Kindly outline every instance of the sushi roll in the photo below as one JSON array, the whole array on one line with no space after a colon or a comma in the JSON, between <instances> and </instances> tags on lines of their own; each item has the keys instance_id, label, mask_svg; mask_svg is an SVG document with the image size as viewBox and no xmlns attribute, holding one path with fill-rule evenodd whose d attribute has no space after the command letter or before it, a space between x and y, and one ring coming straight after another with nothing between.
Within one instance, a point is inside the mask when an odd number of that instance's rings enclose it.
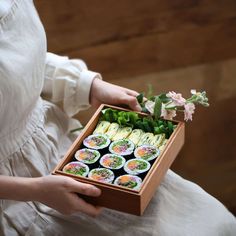
<instances>
[{"instance_id":1,"label":"sushi roll","mask_svg":"<svg viewBox=\"0 0 236 236\"><path fill-rule=\"evenodd\" d=\"M125 158L119 155L115 154L105 154L105 155L101 157L100 162L101 165L106 168L111 169L119 169L123 167L126 161Z\"/></svg>"},{"instance_id":2,"label":"sushi roll","mask_svg":"<svg viewBox=\"0 0 236 236\"><path fill-rule=\"evenodd\" d=\"M110 125L110 122L106 121L103 121L99 122L93 133L94 134L105 134L105 133L108 129Z\"/></svg>"},{"instance_id":3,"label":"sushi roll","mask_svg":"<svg viewBox=\"0 0 236 236\"><path fill-rule=\"evenodd\" d=\"M135 146L137 145L141 137L144 133L144 131L140 129L134 129L128 137L129 140L133 142Z\"/></svg>"},{"instance_id":4,"label":"sushi roll","mask_svg":"<svg viewBox=\"0 0 236 236\"><path fill-rule=\"evenodd\" d=\"M76 162L71 162L64 166L63 171L64 172L70 174L77 175L85 177L88 175L89 171L89 167L85 164L81 162L75 161Z\"/></svg>"},{"instance_id":5,"label":"sushi roll","mask_svg":"<svg viewBox=\"0 0 236 236\"><path fill-rule=\"evenodd\" d=\"M124 168L125 172L132 175L138 175L145 172L149 170L151 166L149 162L145 160L141 159L137 159L138 158L134 159L131 159L126 162Z\"/></svg>"},{"instance_id":6,"label":"sushi roll","mask_svg":"<svg viewBox=\"0 0 236 236\"><path fill-rule=\"evenodd\" d=\"M119 124L117 123L111 123L108 129L105 134L107 135L109 139L112 139L116 134L119 128Z\"/></svg>"},{"instance_id":7,"label":"sushi roll","mask_svg":"<svg viewBox=\"0 0 236 236\"><path fill-rule=\"evenodd\" d=\"M165 139L165 134L163 133L164 134L159 134L154 136L150 144L154 146L159 147L161 146Z\"/></svg>"},{"instance_id":8,"label":"sushi roll","mask_svg":"<svg viewBox=\"0 0 236 236\"><path fill-rule=\"evenodd\" d=\"M150 145L144 145L137 147L134 152L134 156L137 158L140 158L146 160L146 161L150 161L158 157L160 153L159 149L157 147Z\"/></svg>"},{"instance_id":9,"label":"sushi roll","mask_svg":"<svg viewBox=\"0 0 236 236\"><path fill-rule=\"evenodd\" d=\"M98 151L86 148L85 148L78 150L75 154L75 158L79 161L80 161L86 164L92 164L96 162L100 157L100 153Z\"/></svg>"},{"instance_id":10,"label":"sushi roll","mask_svg":"<svg viewBox=\"0 0 236 236\"><path fill-rule=\"evenodd\" d=\"M141 137L139 141L137 146L139 146L147 144L151 144L151 142L154 136L154 134L152 133L146 132L148 133L144 133Z\"/></svg>"},{"instance_id":11,"label":"sushi roll","mask_svg":"<svg viewBox=\"0 0 236 236\"><path fill-rule=\"evenodd\" d=\"M112 183L115 177L114 173L110 169L102 168L94 168L96 169L92 169L89 173L88 176L89 178L94 180L97 181L105 183Z\"/></svg>"},{"instance_id":12,"label":"sushi roll","mask_svg":"<svg viewBox=\"0 0 236 236\"><path fill-rule=\"evenodd\" d=\"M141 187L142 183L142 179L140 177L133 175L124 175L117 177L114 182L114 184L120 186L135 190L139 190Z\"/></svg>"},{"instance_id":13,"label":"sushi roll","mask_svg":"<svg viewBox=\"0 0 236 236\"><path fill-rule=\"evenodd\" d=\"M129 136L129 135L132 131L132 128L130 127L120 127L117 131L117 132L113 137L111 140L114 141L122 139L124 139Z\"/></svg>"},{"instance_id":14,"label":"sushi roll","mask_svg":"<svg viewBox=\"0 0 236 236\"><path fill-rule=\"evenodd\" d=\"M83 140L83 144L88 148L97 149L102 149L108 146L109 146L110 142L110 140L106 135L98 134L92 134L94 135L89 135L88 137Z\"/></svg>"},{"instance_id":15,"label":"sushi roll","mask_svg":"<svg viewBox=\"0 0 236 236\"><path fill-rule=\"evenodd\" d=\"M123 155L129 155L133 152L134 148L134 145L130 140L126 139L120 139L122 140L118 140L111 143L109 147L109 151L114 154L125 156Z\"/></svg>"}]
</instances>

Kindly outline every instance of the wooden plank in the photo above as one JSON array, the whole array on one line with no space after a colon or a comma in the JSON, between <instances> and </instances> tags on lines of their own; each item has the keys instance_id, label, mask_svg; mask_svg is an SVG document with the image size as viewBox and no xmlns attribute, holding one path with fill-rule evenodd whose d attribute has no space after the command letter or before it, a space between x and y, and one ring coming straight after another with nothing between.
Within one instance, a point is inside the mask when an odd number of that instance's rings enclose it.
<instances>
[{"instance_id":1,"label":"wooden plank","mask_svg":"<svg viewBox=\"0 0 236 236\"><path fill-rule=\"evenodd\" d=\"M146 34L167 32L178 29L198 27L218 23L236 16L236 2L232 0L220 1L192 1L188 0L176 1L158 1L154 0L144 1L115 1L113 0L101 2L97 0L90 3L84 0L80 1L73 0L65 1L61 0L57 1L36 0L35 2L45 26L48 36L49 48L58 52L65 52L94 45L103 44L109 42L117 41Z\"/></svg>"},{"instance_id":2,"label":"wooden plank","mask_svg":"<svg viewBox=\"0 0 236 236\"><path fill-rule=\"evenodd\" d=\"M91 4L87 1L53 1L37 0L36 4L46 29L48 38L48 46L49 50L60 54L65 54L71 57L80 58L84 59L93 70L101 72L104 76L106 80L110 80L121 77L138 75L144 73L153 72L201 63L226 59L236 56L236 1L231 0L221 1L202 0L196 1L183 0L179 1L157 1L153 0L136 2L132 1L105 1L101 3L97 0Z\"/></svg>"},{"instance_id":3,"label":"wooden plank","mask_svg":"<svg viewBox=\"0 0 236 236\"><path fill-rule=\"evenodd\" d=\"M75 51L69 53L71 57L80 57L84 59L93 70L101 72L106 80L112 81L113 79L137 75L164 70L180 67L226 59L236 55L236 20L230 20L225 23L221 23L214 25L199 28L189 29L182 31L178 30L160 34L156 34L133 38L125 41L118 41L116 42Z\"/></svg>"}]
</instances>

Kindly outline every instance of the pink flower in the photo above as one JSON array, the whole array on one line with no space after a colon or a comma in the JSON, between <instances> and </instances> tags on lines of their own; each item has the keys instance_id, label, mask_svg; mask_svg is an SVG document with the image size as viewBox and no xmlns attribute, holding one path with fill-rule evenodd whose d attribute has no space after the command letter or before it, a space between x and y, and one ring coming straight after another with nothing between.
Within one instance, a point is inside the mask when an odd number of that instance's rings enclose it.
<instances>
[{"instance_id":1,"label":"pink flower","mask_svg":"<svg viewBox=\"0 0 236 236\"><path fill-rule=\"evenodd\" d=\"M184 113L185 117L184 116L185 121L191 120L192 122L192 114L193 114L195 109L195 105L192 103L187 103L184 105L185 109Z\"/></svg>"},{"instance_id":2,"label":"pink flower","mask_svg":"<svg viewBox=\"0 0 236 236\"><path fill-rule=\"evenodd\" d=\"M197 94L196 89L191 89L190 91L192 95L193 95Z\"/></svg>"},{"instance_id":3,"label":"pink flower","mask_svg":"<svg viewBox=\"0 0 236 236\"><path fill-rule=\"evenodd\" d=\"M145 107L152 115L154 112L154 110L155 102L149 100L145 103Z\"/></svg>"},{"instance_id":4,"label":"pink flower","mask_svg":"<svg viewBox=\"0 0 236 236\"><path fill-rule=\"evenodd\" d=\"M186 101L182 96L182 94L178 93L176 93L173 91L168 93L167 92L166 96L172 99L173 103L177 106L182 106L184 105Z\"/></svg>"},{"instance_id":5,"label":"pink flower","mask_svg":"<svg viewBox=\"0 0 236 236\"><path fill-rule=\"evenodd\" d=\"M161 116L165 119L167 119L172 120L174 116L175 118L176 115L176 110L166 110L164 105L162 104Z\"/></svg>"}]
</instances>

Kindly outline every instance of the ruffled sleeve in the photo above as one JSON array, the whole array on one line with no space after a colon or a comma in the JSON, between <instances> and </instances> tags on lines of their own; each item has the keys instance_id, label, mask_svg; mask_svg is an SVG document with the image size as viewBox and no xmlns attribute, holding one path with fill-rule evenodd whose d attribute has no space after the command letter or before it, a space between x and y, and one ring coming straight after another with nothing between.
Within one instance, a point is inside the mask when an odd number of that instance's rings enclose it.
<instances>
[{"instance_id":1,"label":"ruffled sleeve","mask_svg":"<svg viewBox=\"0 0 236 236\"><path fill-rule=\"evenodd\" d=\"M71 59L71 60L67 57L59 56L51 53L47 53L46 61L45 74L45 80L43 89L42 94L48 98L46 99L55 103L62 102L64 111L71 117L81 110L84 110L90 107L89 101L90 91L91 86L93 79L97 78L102 79L100 74L92 71L88 71L86 64L82 60L76 59Z\"/></svg>"}]
</instances>

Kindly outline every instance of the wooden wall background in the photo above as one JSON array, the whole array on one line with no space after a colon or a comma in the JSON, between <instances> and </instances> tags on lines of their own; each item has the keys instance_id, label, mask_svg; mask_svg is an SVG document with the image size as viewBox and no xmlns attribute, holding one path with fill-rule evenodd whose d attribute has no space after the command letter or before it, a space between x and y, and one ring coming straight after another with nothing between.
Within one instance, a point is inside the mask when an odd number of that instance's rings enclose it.
<instances>
[{"instance_id":1,"label":"wooden wall background","mask_svg":"<svg viewBox=\"0 0 236 236\"><path fill-rule=\"evenodd\" d=\"M224 203L232 212L236 213L236 137L236 108L236 46L236 0L150 0L144 1L122 0L118 1L112 0L94 1L82 0L36 0L35 3L46 30L48 41L48 50L59 54L77 58L82 58L92 70L101 72L105 80L140 91L145 90L146 84L151 83L156 94L165 91L175 90L187 95L191 88L207 91L211 104L210 109L198 108L193 122L187 124L186 139L186 144L173 166L174 171L199 184L205 189ZM79 117L83 123L87 122L93 111L79 113Z\"/></svg>"}]
</instances>

